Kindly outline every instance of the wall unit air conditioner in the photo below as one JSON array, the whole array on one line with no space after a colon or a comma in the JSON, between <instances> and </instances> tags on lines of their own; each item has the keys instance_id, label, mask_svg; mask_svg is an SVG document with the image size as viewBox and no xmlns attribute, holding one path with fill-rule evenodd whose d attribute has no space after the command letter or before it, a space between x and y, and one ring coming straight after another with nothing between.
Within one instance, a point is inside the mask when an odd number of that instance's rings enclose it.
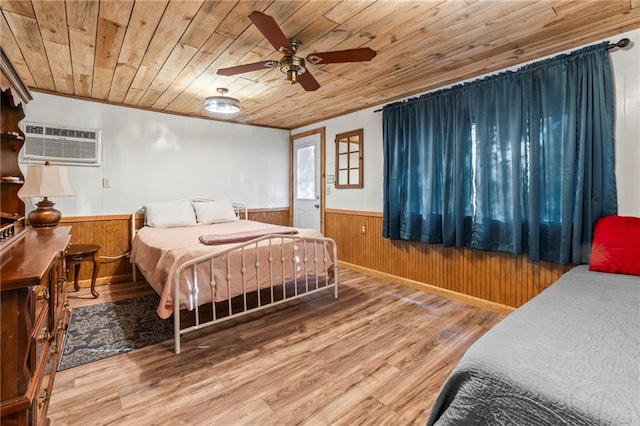
<instances>
[{"instance_id":1,"label":"wall unit air conditioner","mask_svg":"<svg viewBox=\"0 0 640 426\"><path fill-rule=\"evenodd\" d=\"M84 129L37 123L22 122L21 126L25 135L25 143L20 158L23 163L43 163L48 160L51 164L86 166L101 166L101 131L97 129Z\"/></svg>"}]
</instances>

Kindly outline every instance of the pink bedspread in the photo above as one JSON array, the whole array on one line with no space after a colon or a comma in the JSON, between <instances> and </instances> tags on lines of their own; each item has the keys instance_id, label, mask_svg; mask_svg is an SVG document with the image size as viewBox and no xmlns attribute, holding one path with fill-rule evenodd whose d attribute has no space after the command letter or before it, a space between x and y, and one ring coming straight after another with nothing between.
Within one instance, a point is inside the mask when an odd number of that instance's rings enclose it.
<instances>
[{"instance_id":1,"label":"pink bedspread","mask_svg":"<svg viewBox=\"0 0 640 426\"><path fill-rule=\"evenodd\" d=\"M203 245L198 238L204 235L226 235L241 232L259 232L274 225L245 220L234 222L190 227L164 228L144 227L138 231L132 245L131 263L135 263L149 283L162 297L157 311L160 318L168 318L173 312L173 282L175 273L179 266L192 259L210 255L240 246L247 243L238 243L215 245ZM228 255L224 255L215 259L213 277L216 283L215 302L222 301L257 288L256 281L260 281L260 287L271 275L274 281L290 280L303 274L305 269L312 275L323 273L325 268L333 265L333 253L329 245L299 240L293 242L283 237L277 237L272 241L265 241L256 246L246 248L242 251L234 250ZM192 310L197 305L211 302L211 262L207 261L198 265L196 274L197 282L196 292L191 268L180 277L180 307ZM299 236L312 238L323 237L319 231L298 228ZM244 266L245 272L244 277L240 271ZM273 260L270 267L269 257ZM302 261L306 256L307 262Z\"/></svg>"}]
</instances>

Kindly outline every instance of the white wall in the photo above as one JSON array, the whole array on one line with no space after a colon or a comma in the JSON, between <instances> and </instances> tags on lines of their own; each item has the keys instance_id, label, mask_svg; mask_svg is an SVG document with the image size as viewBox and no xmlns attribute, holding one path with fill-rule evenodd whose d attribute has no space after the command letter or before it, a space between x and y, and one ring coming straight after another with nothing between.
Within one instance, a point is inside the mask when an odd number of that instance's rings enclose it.
<instances>
[{"instance_id":1,"label":"white wall","mask_svg":"<svg viewBox=\"0 0 640 426\"><path fill-rule=\"evenodd\" d=\"M64 216L130 213L147 202L160 201L196 196L211 198L229 198L255 208L287 207L289 203L289 132L285 130L235 124L171 115L56 96L35 92L33 101L27 105L25 122L36 122L102 130L102 167L75 166L67 168L77 197L51 198ZM102 188L102 178L110 179L111 188ZM33 210L33 205L27 204L27 211ZM21 165L24 174L27 166Z\"/></svg>"},{"instance_id":2,"label":"white wall","mask_svg":"<svg viewBox=\"0 0 640 426\"><path fill-rule=\"evenodd\" d=\"M383 158L381 113L374 113L374 108L369 108L336 118L314 125L292 131L292 136L303 131L325 126L326 138L326 175L335 175L335 138L336 134L363 128L363 138L364 142L363 153L363 171L364 176L363 189L337 189L332 185L327 185L327 189L325 207L367 211L382 211L383 194L382 175L382 166Z\"/></svg>"},{"instance_id":3,"label":"white wall","mask_svg":"<svg viewBox=\"0 0 640 426\"><path fill-rule=\"evenodd\" d=\"M611 54L614 71L616 99L616 170L618 193L618 215L640 217L640 30L636 30L611 40L616 41L623 37L627 37L633 42L633 46L629 50L615 49Z\"/></svg>"},{"instance_id":4,"label":"white wall","mask_svg":"<svg viewBox=\"0 0 640 426\"><path fill-rule=\"evenodd\" d=\"M616 84L616 169L618 191L619 215L640 216L640 71L640 29L608 38L613 43L624 37L631 39L634 44L631 49L626 50L616 49L611 52L611 56ZM383 184L382 121L382 113L372 112L381 106L358 111L353 113L292 130L293 135L312 129L326 127L326 175L335 174L335 155L334 142L336 134L361 128L364 128L364 189L336 189L332 187L327 189L326 208L381 212L383 204L382 191ZM509 69L518 69L522 64ZM480 78L487 75L475 77Z\"/></svg>"}]
</instances>

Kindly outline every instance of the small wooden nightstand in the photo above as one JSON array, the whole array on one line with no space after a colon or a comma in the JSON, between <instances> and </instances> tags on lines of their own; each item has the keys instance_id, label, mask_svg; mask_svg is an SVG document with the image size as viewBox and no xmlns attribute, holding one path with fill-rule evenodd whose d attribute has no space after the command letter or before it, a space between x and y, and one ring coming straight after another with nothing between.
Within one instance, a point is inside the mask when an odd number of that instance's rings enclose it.
<instances>
[{"instance_id":1,"label":"small wooden nightstand","mask_svg":"<svg viewBox=\"0 0 640 426\"><path fill-rule=\"evenodd\" d=\"M102 248L98 245L88 244L71 244L66 252L65 258L69 272L73 264L74 268L74 274L73 278L75 291L79 291L78 278L81 263L85 261L91 261L93 264L93 269L91 281L91 292L94 298L99 296L95 289L96 279L98 275L100 264L97 258L97 252Z\"/></svg>"}]
</instances>

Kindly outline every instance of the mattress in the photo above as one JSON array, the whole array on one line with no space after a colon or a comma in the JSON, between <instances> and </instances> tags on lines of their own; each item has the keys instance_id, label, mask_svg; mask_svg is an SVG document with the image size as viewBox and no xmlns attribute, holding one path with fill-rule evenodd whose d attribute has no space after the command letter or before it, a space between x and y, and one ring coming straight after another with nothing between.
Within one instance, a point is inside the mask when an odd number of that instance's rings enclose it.
<instances>
[{"instance_id":1,"label":"mattress","mask_svg":"<svg viewBox=\"0 0 640 426\"><path fill-rule=\"evenodd\" d=\"M212 275L210 261L197 265L195 278L190 269L180 276L180 308L192 310L198 305L214 301L219 302L241 294L255 290L261 285L270 281L282 282L294 279L304 274L320 275L333 264L332 252L324 242L304 241L293 241L284 237L266 241L237 250L243 243L212 245L202 244L198 239L203 236L227 235L242 233L255 233L261 230L273 229L273 225L248 220L187 227L165 228L143 227L137 233L132 244L131 262L135 264L149 283L161 297L157 311L160 318L167 318L173 313L174 275L180 266L191 260L212 256L234 249L227 255L217 257L214 262ZM320 232L308 229L298 229L298 236L308 238L323 238ZM215 295L212 295L210 284L215 281Z\"/></svg>"},{"instance_id":2,"label":"mattress","mask_svg":"<svg viewBox=\"0 0 640 426\"><path fill-rule=\"evenodd\" d=\"M640 277L592 272L584 265L570 270L551 286L500 322L471 346L446 381L432 408L427 425L601 425L640 425Z\"/></svg>"}]
</instances>

